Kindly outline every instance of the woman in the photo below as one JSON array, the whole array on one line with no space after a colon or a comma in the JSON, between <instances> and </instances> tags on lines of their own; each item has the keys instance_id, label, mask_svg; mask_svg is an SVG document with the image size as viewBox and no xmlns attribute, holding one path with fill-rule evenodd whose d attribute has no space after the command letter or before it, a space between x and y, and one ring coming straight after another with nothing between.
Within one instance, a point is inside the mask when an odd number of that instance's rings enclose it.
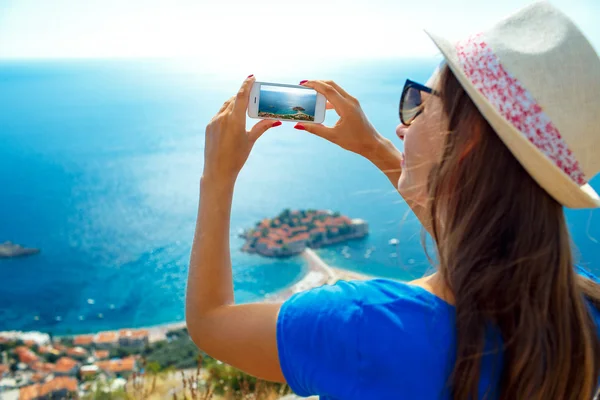
<instances>
[{"instance_id":1,"label":"woman","mask_svg":"<svg viewBox=\"0 0 600 400\"><path fill-rule=\"evenodd\" d=\"M600 146L600 60L584 37L565 16L545 2L529 6L484 32L455 44L430 34L446 61L425 86L408 81L402 96L398 135L404 142L404 156L369 123L356 100L333 82L309 81L301 83L324 94L341 119L332 127L308 124L297 126L371 160L389 178L436 241L437 273L412 282L402 283L381 279L363 282L342 282L301 293L280 304L234 304L229 247L229 217L235 180L257 138L277 122L261 121L246 133L245 116L253 76L246 80L237 96L226 102L206 129L205 162L197 227L192 253L187 294L187 324L194 342L208 354L258 377L287 383L300 395L320 395L322 399L428 399L432 398L591 399L596 391L600 367L600 344L598 338L600 287L575 267L563 207L591 208L600 206L600 198L587 183L600 169L600 159L594 152Z\"/></svg>"}]
</instances>

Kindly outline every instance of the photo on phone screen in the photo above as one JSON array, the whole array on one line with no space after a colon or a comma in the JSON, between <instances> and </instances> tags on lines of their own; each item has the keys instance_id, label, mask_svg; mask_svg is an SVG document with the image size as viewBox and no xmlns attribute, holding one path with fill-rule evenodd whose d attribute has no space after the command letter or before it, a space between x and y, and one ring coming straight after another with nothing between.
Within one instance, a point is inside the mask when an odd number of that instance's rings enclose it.
<instances>
[{"instance_id":1,"label":"photo on phone screen","mask_svg":"<svg viewBox=\"0 0 600 400\"><path fill-rule=\"evenodd\" d=\"M315 113L317 98L316 90L263 84L260 87L260 92L258 110L258 117L265 118L283 119L315 122Z\"/></svg>"}]
</instances>

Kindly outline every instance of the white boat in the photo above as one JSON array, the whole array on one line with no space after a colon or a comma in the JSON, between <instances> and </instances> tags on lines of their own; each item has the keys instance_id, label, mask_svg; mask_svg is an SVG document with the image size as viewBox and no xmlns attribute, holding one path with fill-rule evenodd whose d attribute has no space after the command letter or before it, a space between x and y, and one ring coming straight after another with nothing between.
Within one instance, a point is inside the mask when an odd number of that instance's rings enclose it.
<instances>
[{"instance_id":1,"label":"white boat","mask_svg":"<svg viewBox=\"0 0 600 400\"><path fill-rule=\"evenodd\" d=\"M103 314L102 313L98 313L98 318L102 319L103 318Z\"/></svg>"},{"instance_id":2,"label":"white boat","mask_svg":"<svg viewBox=\"0 0 600 400\"><path fill-rule=\"evenodd\" d=\"M87 303L91 305L95 304L95 300L90 298L88 300L87 298Z\"/></svg>"},{"instance_id":3,"label":"white boat","mask_svg":"<svg viewBox=\"0 0 600 400\"><path fill-rule=\"evenodd\" d=\"M39 316L35 315L37 316L34 316L34 320L37 321L39 321Z\"/></svg>"},{"instance_id":4,"label":"white boat","mask_svg":"<svg viewBox=\"0 0 600 400\"><path fill-rule=\"evenodd\" d=\"M390 258L397 258L398 254L397 256L397 253L392 253L388 256L390 256Z\"/></svg>"},{"instance_id":5,"label":"white boat","mask_svg":"<svg viewBox=\"0 0 600 400\"><path fill-rule=\"evenodd\" d=\"M54 319L59 322L62 320L61 316L58 316Z\"/></svg>"},{"instance_id":6,"label":"white boat","mask_svg":"<svg viewBox=\"0 0 600 400\"><path fill-rule=\"evenodd\" d=\"M110 304L109 307L111 310L114 309L115 309L115 305L114 304Z\"/></svg>"},{"instance_id":7,"label":"white boat","mask_svg":"<svg viewBox=\"0 0 600 400\"><path fill-rule=\"evenodd\" d=\"M389 240L389 244L392 245L397 245L399 244L399 240L395 238L393 238Z\"/></svg>"},{"instance_id":8,"label":"white boat","mask_svg":"<svg viewBox=\"0 0 600 400\"><path fill-rule=\"evenodd\" d=\"M79 318L80 321L84 320L84 316L80 315Z\"/></svg>"}]
</instances>

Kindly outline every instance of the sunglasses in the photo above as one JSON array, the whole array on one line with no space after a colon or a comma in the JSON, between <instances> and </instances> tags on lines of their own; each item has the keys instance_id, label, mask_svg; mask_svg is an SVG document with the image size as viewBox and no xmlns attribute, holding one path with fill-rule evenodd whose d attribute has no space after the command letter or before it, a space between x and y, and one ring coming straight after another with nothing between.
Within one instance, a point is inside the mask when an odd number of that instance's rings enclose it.
<instances>
[{"instance_id":1,"label":"sunglasses","mask_svg":"<svg viewBox=\"0 0 600 400\"><path fill-rule=\"evenodd\" d=\"M422 103L422 97L421 92L423 92L439 96L439 92L433 89L413 81L407 79L404 86L400 100L399 109L399 114L400 120L405 126L409 126L414 120L423 110Z\"/></svg>"}]
</instances>

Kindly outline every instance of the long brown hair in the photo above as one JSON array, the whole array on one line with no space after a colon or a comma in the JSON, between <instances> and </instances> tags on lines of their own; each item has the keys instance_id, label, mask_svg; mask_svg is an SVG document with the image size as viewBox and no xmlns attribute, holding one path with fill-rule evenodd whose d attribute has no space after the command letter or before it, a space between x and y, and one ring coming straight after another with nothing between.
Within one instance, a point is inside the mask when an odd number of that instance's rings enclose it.
<instances>
[{"instance_id":1,"label":"long brown hair","mask_svg":"<svg viewBox=\"0 0 600 400\"><path fill-rule=\"evenodd\" d=\"M520 165L483 117L448 67L444 66L441 71L439 88L444 110L449 122L442 158L430 175L428 183L430 216L432 223L432 235L436 243L440 275L454 296L456 305L457 357L449 383L454 399L478 399L480 372L486 339L486 327L493 326L501 334L503 360L498 397L502 399L592 399L598 382L600 363L600 347L595 324L586 305L586 296L594 306L600 305L600 286L575 273L570 238L562 206L543 190Z\"/></svg>"}]
</instances>

